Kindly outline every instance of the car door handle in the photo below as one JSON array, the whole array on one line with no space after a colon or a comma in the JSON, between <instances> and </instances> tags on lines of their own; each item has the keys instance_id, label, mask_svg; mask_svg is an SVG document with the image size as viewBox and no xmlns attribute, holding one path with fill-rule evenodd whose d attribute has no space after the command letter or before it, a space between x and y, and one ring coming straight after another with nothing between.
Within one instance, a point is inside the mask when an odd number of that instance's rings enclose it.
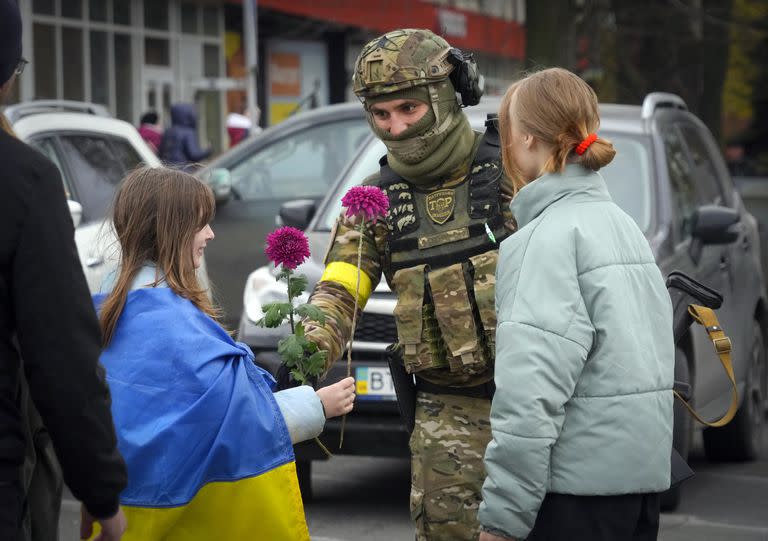
<instances>
[{"instance_id":1,"label":"car door handle","mask_svg":"<svg viewBox=\"0 0 768 541\"><path fill-rule=\"evenodd\" d=\"M104 262L104 258L100 256L92 256L87 259L85 263L87 267L91 268L99 266L103 264Z\"/></svg>"}]
</instances>

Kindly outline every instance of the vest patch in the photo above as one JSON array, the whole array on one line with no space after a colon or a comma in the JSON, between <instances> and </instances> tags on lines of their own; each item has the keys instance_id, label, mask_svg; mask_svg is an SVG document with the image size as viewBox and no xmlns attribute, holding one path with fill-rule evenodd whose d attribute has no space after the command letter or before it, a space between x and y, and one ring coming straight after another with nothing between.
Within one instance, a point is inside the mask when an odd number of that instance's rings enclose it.
<instances>
[{"instance_id":1,"label":"vest patch","mask_svg":"<svg viewBox=\"0 0 768 541\"><path fill-rule=\"evenodd\" d=\"M432 221L438 224L443 224L452 216L455 206L455 190L451 189L442 189L429 193L426 197L426 211Z\"/></svg>"}]
</instances>

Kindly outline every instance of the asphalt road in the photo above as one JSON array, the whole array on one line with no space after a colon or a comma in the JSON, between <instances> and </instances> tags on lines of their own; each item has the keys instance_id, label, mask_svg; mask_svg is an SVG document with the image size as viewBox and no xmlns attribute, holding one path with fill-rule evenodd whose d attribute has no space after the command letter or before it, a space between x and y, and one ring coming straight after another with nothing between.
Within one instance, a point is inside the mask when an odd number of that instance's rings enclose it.
<instances>
[{"instance_id":1,"label":"asphalt road","mask_svg":"<svg viewBox=\"0 0 768 541\"><path fill-rule=\"evenodd\" d=\"M306 513L313 541L385 541L414 539L408 512L409 466L407 459L340 457L314 464L313 477L314 498L306 504ZM704 460L697 444L691 462L697 476L685 483L681 505L677 512L663 514L659 540L666 541L768 541L768 453L755 462L739 464L710 464ZM68 498L64 501L60 526L61 541L77 541L79 515L77 503ZM768 450L768 433L764 447Z\"/></svg>"}]
</instances>

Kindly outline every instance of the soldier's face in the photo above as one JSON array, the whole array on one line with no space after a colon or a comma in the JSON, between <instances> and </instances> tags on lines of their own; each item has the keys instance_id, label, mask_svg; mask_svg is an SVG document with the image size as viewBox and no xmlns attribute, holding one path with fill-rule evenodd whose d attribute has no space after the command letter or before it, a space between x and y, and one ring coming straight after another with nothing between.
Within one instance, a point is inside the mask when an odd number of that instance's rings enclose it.
<instances>
[{"instance_id":1,"label":"soldier's face","mask_svg":"<svg viewBox=\"0 0 768 541\"><path fill-rule=\"evenodd\" d=\"M425 115L429 109L428 104L417 100L409 99L395 99L387 101L380 102L370 106L370 111L376 124L379 129L384 130L395 136L399 135L421 119Z\"/></svg>"}]
</instances>

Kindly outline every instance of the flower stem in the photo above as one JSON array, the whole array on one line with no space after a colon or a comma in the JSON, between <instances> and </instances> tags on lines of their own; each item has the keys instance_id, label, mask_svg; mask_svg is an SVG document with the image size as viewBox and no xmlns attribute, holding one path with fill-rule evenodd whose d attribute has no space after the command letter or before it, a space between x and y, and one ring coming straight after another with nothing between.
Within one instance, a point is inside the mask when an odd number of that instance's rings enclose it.
<instances>
[{"instance_id":1,"label":"flower stem","mask_svg":"<svg viewBox=\"0 0 768 541\"><path fill-rule=\"evenodd\" d=\"M360 288L362 245L365 221L363 218L359 226L359 237L357 255L357 266L356 289L350 338L347 350L347 377L351 377L352 346L354 339L357 319L358 303ZM346 419L346 413L342 418L342 422L340 436L339 449L342 449Z\"/></svg>"},{"instance_id":2,"label":"flower stem","mask_svg":"<svg viewBox=\"0 0 768 541\"><path fill-rule=\"evenodd\" d=\"M314 439L321 449L326 455L328 458L333 457L333 455L328 449L322 442L319 438L320 437L315 437Z\"/></svg>"},{"instance_id":3,"label":"flower stem","mask_svg":"<svg viewBox=\"0 0 768 541\"><path fill-rule=\"evenodd\" d=\"M291 279L292 271L288 270L287 273L288 297L288 301L290 306L289 309L289 318L290 322L291 332L293 335L295 332L294 315L293 302L293 298L291 292Z\"/></svg>"}]
</instances>

